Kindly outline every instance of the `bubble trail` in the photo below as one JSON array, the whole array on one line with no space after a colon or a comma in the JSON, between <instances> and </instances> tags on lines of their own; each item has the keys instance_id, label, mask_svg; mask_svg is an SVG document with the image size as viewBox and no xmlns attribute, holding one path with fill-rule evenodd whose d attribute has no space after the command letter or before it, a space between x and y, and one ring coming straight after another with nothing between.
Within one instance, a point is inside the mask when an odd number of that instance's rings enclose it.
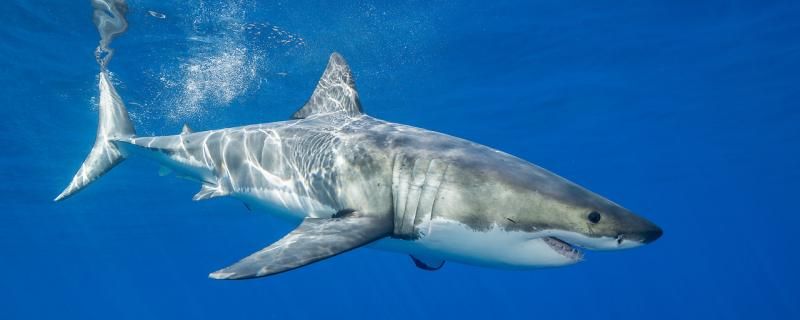
<instances>
[{"instance_id":1,"label":"bubble trail","mask_svg":"<svg viewBox=\"0 0 800 320\"><path fill-rule=\"evenodd\" d=\"M127 30L128 24L125 15L128 10L127 3L123 0L91 0L94 9L93 16L93 20L100 34L101 38L95 52L96 59L102 71L105 71L107 65L113 55L113 51L110 47L111 42L118 36Z\"/></svg>"}]
</instances>

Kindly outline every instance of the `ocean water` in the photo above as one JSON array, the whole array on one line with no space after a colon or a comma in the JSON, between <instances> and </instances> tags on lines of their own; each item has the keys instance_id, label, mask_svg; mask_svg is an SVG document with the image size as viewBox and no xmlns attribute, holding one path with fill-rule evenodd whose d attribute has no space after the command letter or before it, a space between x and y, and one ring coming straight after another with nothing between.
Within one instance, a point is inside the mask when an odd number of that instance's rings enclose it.
<instances>
[{"instance_id":1,"label":"ocean water","mask_svg":"<svg viewBox=\"0 0 800 320\"><path fill-rule=\"evenodd\" d=\"M584 262L563 268L522 271L492 269L449 263L436 273L418 270L407 256L364 248L275 277L246 281L214 281L206 275L260 249L291 230L292 226L265 213L251 213L233 198L191 202L196 183L158 175L158 166L141 159L128 160L78 195L61 203L51 202L72 177L92 145L96 126L98 65L94 53L100 37L93 22L91 1L7 0L0 11L0 246L0 319L625 319L800 319L800 282L797 229L800 224L800 4L796 1L420 1L346 2L225 0L219 1L128 0L128 29L109 44L116 51L107 65L141 135L176 134L184 122L199 130L285 120L307 100L332 51L340 52L351 63L365 111L376 117L456 135L517 155L604 195L661 225L666 234L653 244L628 251L588 252Z\"/></svg>"}]
</instances>

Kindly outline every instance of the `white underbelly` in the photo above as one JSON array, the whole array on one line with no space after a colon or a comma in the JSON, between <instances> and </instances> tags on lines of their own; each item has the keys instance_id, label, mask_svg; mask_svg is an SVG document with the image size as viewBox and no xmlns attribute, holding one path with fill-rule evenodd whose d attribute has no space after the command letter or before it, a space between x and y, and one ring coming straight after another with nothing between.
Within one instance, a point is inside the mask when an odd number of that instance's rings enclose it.
<instances>
[{"instance_id":1,"label":"white underbelly","mask_svg":"<svg viewBox=\"0 0 800 320\"><path fill-rule=\"evenodd\" d=\"M546 234L538 234L519 231L505 231L495 226L487 231L475 231L464 224L453 220L437 218L417 226L424 234L419 240L404 240L392 238L386 238L373 243L370 247L383 250L398 252L419 256L482 266L513 268L529 268L560 266L576 262L554 251L542 238ZM236 191L233 196L247 203L252 209L269 212L293 222L298 222L307 217L319 218L328 217L336 210L312 198L279 189L254 188Z\"/></svg>"},{"instance_id":2,"label":"white underbelly","mask_svg":"<svg viewBox=\"0 0 800 320\"><path fill-rule=\"evenodd\" d=\"M554 251L542 238L545 235L518 231L505 231L495 226L487 231L477 231L470 229L467 225L452 220L437 218L419 226L419 229L424 231L424 237L414 241L386 238L375 243L370 246L377 249L400 252L425 257L483 266L513 268L530 268L560 266L576 262Z\"/></svg>"}]
</instances>

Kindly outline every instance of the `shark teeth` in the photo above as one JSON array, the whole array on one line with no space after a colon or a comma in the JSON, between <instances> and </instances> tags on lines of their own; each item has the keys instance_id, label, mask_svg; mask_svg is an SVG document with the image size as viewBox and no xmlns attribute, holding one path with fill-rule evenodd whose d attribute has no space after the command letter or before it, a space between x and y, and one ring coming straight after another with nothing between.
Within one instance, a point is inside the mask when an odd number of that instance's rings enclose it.
<instances>
[{"instance_id":1,"label":"shark teeth","mask_svg":"<svg viewBox=\"0 0 800 320\"><path fill-rule=\"evenodd\" d=\"M544 237L543 239L545 243L549 245L550 247L563 256L572 260L578 261L583 259L583 253L568 243L554 237Z\"/></svg>"}]
</instances>

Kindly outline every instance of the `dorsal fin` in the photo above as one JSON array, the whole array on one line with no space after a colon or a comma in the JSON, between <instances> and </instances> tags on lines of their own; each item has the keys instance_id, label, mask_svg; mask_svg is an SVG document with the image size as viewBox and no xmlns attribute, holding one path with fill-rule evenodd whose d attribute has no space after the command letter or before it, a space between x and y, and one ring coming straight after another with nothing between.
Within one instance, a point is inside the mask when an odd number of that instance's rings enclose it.
<instances>
[{"instance_id":1,"label":"dorsal fin","mask_svg":"<svg viewBox=\"0 0 800 320\"><path fill-rule=\"evenodd\" d=\"M189 127L188 123L184 123L184 124L181 131L181 135L193 133L194 132L190 126Z\"/></svg>"},{"instance_id":2,"label":"dorsal fin","mask_svg":"<svg viewBox=\"0 0 800 320\"><path fill-rule=\"evenodd\" d=\"M311 97L304 106L294 113L292 118L297 119L302 119L314 115L331 114L335 113L350 116L355 116L363 113L355 86L355 83L350 69L343 57L337 53L334 53L330 56L328 64Z\"/></svg>"}]
</instances>

